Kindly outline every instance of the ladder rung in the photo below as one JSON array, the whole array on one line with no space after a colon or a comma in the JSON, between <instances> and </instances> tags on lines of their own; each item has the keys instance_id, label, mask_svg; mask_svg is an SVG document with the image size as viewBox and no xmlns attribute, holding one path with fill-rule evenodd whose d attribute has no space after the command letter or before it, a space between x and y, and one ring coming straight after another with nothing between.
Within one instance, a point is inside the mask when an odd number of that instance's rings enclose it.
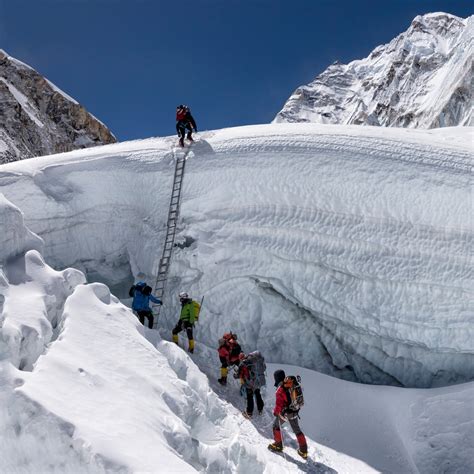
<instances>
[{"instance_id":1,"label":"ladder rung","mask_svg":"<svg viewBox=\"0 0 474 474\"><path fill-rule=\"evenodd\" d=\"M157 278L155 284L155 293L161 298L164 292L164 288L166 284L168 272L171 260L179 212L182 182L183 180L186 161L186 154L185 156L177 157L176 162L171 196L167 222L167 229L163 251L159 264ZM159 313L161 308L159 305L156 313ZM155 322L154 328L156 328L158 322Z\"/></svg>"}]
</instances>

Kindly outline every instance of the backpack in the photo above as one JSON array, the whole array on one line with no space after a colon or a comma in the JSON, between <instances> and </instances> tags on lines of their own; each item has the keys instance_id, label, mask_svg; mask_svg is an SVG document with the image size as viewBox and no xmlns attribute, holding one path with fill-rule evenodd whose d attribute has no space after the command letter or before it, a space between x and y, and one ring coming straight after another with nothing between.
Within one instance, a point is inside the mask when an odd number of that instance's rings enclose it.
<instances>
[{"instance_id":1,"label":"backpack","mask_svg":"<svg viewBox=\"0 0 474 474\"><path fill-rule=\"evenodd\" d=\"M266 381L265 376L266 366L264 358L259 351L255 351L248 354L243 363L248 369L249 373L249 378L245 382L246 385L253 390L258 389L266 385Z\"/></svg>"},{"instance_id":2,"label":"backpack","mask_svg":"<svg viewBox=\"0 0 474 474\"><path fill-rule=\"evenodd\" d=\"M191 304L193 305L195 316L195 321L198 321L201 308L201 306L199 302L192 300Z\"/></svg>"},{"instance_id":3,"label":"backpack","mask_svg":"<svg viewBox=\"0 0 474 474\"><path fill-rule=\"evenodd\" d=\"M152 289L150 286L146 285L142 286L143 285L134 285L130 288L129 292L129 296L133 298L136 290L140 291L143 295L148 296L152 293Z\"/></svg>"},{"instance_id":4,"label":"backpack","mask_svg":"<svg viewBox=\"0 0 474 474\"><path fill-rule=\"evenodd\" d=\"M295 376L286 376L283 382L283 386L286 390L288 394L290 402L288 408L293 411L299 411L304 404L304 400L303 391L301 384L301 378L299 375Z\"/></svg>"},{"instance_id":5,"label":"backpack","mask_svg":"<svg viewBox=\"0 0 474 474\"><path fill-rule=\"evenodd\" d=\"M186 119L188 112L186 108L180 108L182 109L178 109L176 115L176 120L179 121L183 121Z\"/></svg>"}]
</instances>

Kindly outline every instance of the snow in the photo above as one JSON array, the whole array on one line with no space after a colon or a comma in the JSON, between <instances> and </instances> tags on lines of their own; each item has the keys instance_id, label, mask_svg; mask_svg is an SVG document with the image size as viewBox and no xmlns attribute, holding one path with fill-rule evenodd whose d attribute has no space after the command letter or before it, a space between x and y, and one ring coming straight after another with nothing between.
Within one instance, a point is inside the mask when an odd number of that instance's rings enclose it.
<instances>
[{"instance_id":1,"label":"snow","mask_svg":"<svg viewBox=\"0 0 474 474\"><path fill-rule=\"evenodd\" d=\"M318 373L310 368L348 379L425 386L446 384L472 379L472 219L470 215L471 130L422 131L292 124L280 124L221 130L199 135L199 141L188 150L179 232L158 332L143 328L128 308L101 282L86 284L85 276L71 265L114 287L117 296L124 296L133 277L143 271L151 282L161 250L176 154L175 138L136 141L13 163L0 167L0 236L6 235L0 249L0 472L234 472L249 473L312 472L327 473L416 472L468 472L473 463L473 382L428 390L362 385ZM233 377L226 389L217 384L219 364L215 347L218 336L230 329L237 332L246 353L258 348L268 360L268 381L276 367L302 375L306 400L300 424L308 438L310 458L306 463L296 456L294 435L285 429L285 456L274 455L265 448L271 438L273 391L269 385L265 392L265 413L251 422L242 417L243 402ZM176 294L183 287L194 296L207 296L196 331L197 349L191 359L184 350L166 341L178 313Z\"/></svg>"},{"instance_id":2,"label":"snow","mask_svg":"<svg viewBox=\"0 0 474 474\"><path fill-rule=\"evenodd\" d=\"M373 125L421 128L431 128L458 125L472 125L472 64L474 29L474 16L464 19L440 11L416 17L408 29L396 37L389 44L377 46L367 58L353 61L346 65L337 63L331 65L310 83L297 88L289 98L275 118L274 122L306 122Z\"/></svg>"},{"instance_id":3,"label":"snow","mask_svg":"<svg viewBox=\"0 0 474 474\"><path fill-rule=\"evenodd\" d=\"M53 83L47 79L45 79L52 89L60 94L69 101L75 104L78 104L78 102L73 98L67 94L58 87ZM103 124L102 122L99 123Z\"/></svg>"},{"instance_id":4,"label":"snow","mask_svg":"<svg viewBox=\"0 0 474 474\"><path fill-rule=\"evenodd\" d=\"M15 58L9 55L2 49L0 49L0 56L6 57L10 61L18 67L29 70L34 71L30 66ZM78 104L78 102L63 91L53 83L47 79L45 79L52 89L59 93L68 100L74 103L74 104ZM23 107L24 100L20 100L15 94L15 96ZM4 79L0 78L6 83L9 88L14 86L7 83ZM18 94L24 95L18 91ZM43 126L43 124L39 125L39 126Z\"/></svg>"},{"instance_id":5,"label":"snow","mask_svg":"<svg viewBox=\"0 0 474 474\"><path fill-rule=\"evenodd\" d=\"M25 95L21 92L12 84L7 81L3 78L0 77L0 81L6 84L10 92L15 98L22 108L25 111L32 121L36 123L39 127L43 128L44 124L37 118L36 114L36 110L30 103Z\"/></svg>"},{"instance_id":6,"label":"snow","mask_svg":"<svg viewBox=\"0 0 474 474\"><path fill-rule=\"evenodd\" d=\"M0 140L0 153L4 152L8 150L8 147L6 143L4 142L6 141Z\"/></svg>"},{"instance_id":7,"label":"snow","mask_svg":"<svg viewBox=\"0 0 474 474\"><path fill-rule=\"evenodd\" d=\"M4 197L3 194L0 194L0 219L2 230L0 234L0 261L6 261L20 254L24 253L26 249L42 249L43 241L38 236L34 234L25 227L23 215L21 211Z\"/></svg>"},{"instance_id":8,"label":"snow","mask_svg":"<svg viewBox=\"0 0 474 474\"><path fill-rule=\"evenodd\" d=\"M0 413L0 472L7 472L79 472L156 472L164 468L169 472L280 472L281 461L266 450L267 440L242 418L239 412L222 401L210 390L207 379L180 349L164 341L158 341L156 348L143 337L143 328L132 313L113 296L105 285L97 283L85 286L83 276L76 270L68 269L58 273L46 265L37 251L32 250L19 258L25 265L15 262L3 265L8 275L15 274L17 283L5 280L1 289L6 296L4 309L1 314L0 351L0 395L2 402ZM27 364L20 364L17 356L19 340L25 354L30 357ZM296 467L283 463L288 472L296 472ZM42 450L38 449L43 439L46 443Z\"/></svg>"},{"instance_id":9,"label":"snow","mask_svg":"<svg viewBox=\"0 0 474 474\"><path fill-rule=\"evenodd\" d=\"M473 465L474 417L472 402L474 395L474 382L447 388L424 390L369 386L342 381L304 369L284 366L285 372L301 374L304 385L305 396L308 403L302 414L302 426L313 440L360 459L382 472L418 472L422 473L447 472L467 473Z\"/></svg>"},{"instance_id":10,"label":"snow","mask_svg":"<svg viewBox=\"0 0 474 474\"><path fill-rule=\"evenodd\" d=\"M431 387L466 381L473 379L473 299L471 189L472 129L429 131L307 124L273 124L208 132L190 149L184 186L177 248L174 255L160 326L168 331L174 326L178 302L174 295L184 288L194 295L206 294L206 330L198 332L197 341L212 345L225 330L233 329L243 336L250 350L258 348L269 354L271 362L292 363L350 380L416 387ZM5 165L0 170L0 191L24 211L28 225L46 241L45 260L58 269L72 266L86 272L88 279L106 283L118 297L125 297L134 276L142 270L152 282L161 252L174 167L174 138L129 142Z\"/></svg>"},{"instance_id":11,"label":"snow","mask_svg":"<svg viewBox=\"0 0 474 474\"><path fill-rule=\"evenodd\" d=\"M0 48L0 56L2 56L8 58L8 60L13 62L18 66L21 68L31 70L33 70L30 66L23 62L13 57L8 55L8 53L4 50Z\"/></svg>"}]
</instances>

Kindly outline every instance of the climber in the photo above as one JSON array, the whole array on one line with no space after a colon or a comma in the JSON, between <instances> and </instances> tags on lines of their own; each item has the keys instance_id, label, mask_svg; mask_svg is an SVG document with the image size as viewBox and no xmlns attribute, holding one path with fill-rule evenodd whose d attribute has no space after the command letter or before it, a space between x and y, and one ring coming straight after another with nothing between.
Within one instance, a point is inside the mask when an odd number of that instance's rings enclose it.
<instances>
[{"instance_id":1,"label":"climber","mask_svg":"<svg viewBox=\"0 0 474 474\"><path fill-rule=\"evenodd\" d=\"M274 442L269 445L268 449L274 452L279 452L283 451L283 446L281 430L281 424L288 421L297 438L299 448L296 452L303 458L307 460L308 452L306 439L299 426L298 420L299 416L299 409L295 410L291 408L291 397L288 389L284 387L284 383L288 378L283 370L278 370L274 372L275 387L277 387L276 394L276 401L273 413L276 416L273 424L273 430Z\"/></svg>"},{"instance_id":2,"label":"climber","mask_svg":"<svg viewBox=\"0 0 474 474\"><path fill-rule=\"evenodd\" d=\"M193 131L197 132L197 128L196 123L190 111L189 107L182 105L178 105L176 112L176 129L178 134L180 147L184 147L184 141L185 135L188 140L193 141L192 134Z\"/></svg>"},{"instance_id":3,"label":"climber","mask_svg":"<svg viewBox=\"0 0 474 474\"><path fill-rule=\"evenodd\" d=\"M179 339L178 334L185 328L189 341L188 352L193 353L194 351L193 327L198 318L199 310L196 306L200 304L193 301L186 292L179 293L179 298L181 305L181 309L180 318L174 329L172 331L173 342L178 343Z\"/></svg>"},{"instance_id":4,"label":"climber","mask_svg":"<svg viewBox=\"0 0 474 474\"><path fill-rule=\"evenodd\" d=\"M153 327L154 317L149 305L151 301L156 304L162 305L162 301L151 294L152 292L152 288L146 284L145 280L140 280L129 289L129 296L133 297L132 310L137 313L140 321L144 326L145 322L145 316L148 320L148 325L151 330ZM143 274L138 275L144 278Z\"/></svg>"},{"instance_id":5,"label":"climber","mask_svg":"<svg viewBox=\"0 0 474 474\"><path fill-rule=\"evenodd\" d=\"M266 386L265 375L266 365L263 357L258 350L246 355L242 352L239 356L240 363L238 373L243 389L247 399L247 404L246 411L243 412L243 416L248 419L252 418L254 407L254 396L255 396L258 413L260 416L264 407L264 403L260 391L261 387Z\"/></svg>"},{"instance_id":6,"label":"climber","mask_svg":"<svg viewBox=\"0 0 474 474\"><path fill-rule=\"evenodd\" d=\"M237 341L237 335L230 332L224 334L222 338L219 341L218 353L221 364L220 375L222 376L217 380L222 386L227 384L228 367L232 365L238 365L240 361L239 360L239 355L242 351L241 347Z\"/></svg>"}]
</instances>

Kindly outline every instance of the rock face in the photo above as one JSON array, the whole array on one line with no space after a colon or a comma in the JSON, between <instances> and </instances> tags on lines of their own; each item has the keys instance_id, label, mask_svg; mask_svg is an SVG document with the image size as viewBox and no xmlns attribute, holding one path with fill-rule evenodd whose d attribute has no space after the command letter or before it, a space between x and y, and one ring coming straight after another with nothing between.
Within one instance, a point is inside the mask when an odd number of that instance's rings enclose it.
<instances>
[{"instance_id":1,"label":"rock face","mask_svg":"<svg viewBox=\"0 0 474 474\"><path fill-rule=\"evenodd\" d=\"M76 149L116 142L116 139L107 127L89 113L78 103L67 95L29 66L7 55L4 50L0 50L0 164L32 157L68 151Z\"/></svg>"},{"instance_id":2,"label":"rock face","mask_svg":"<svg viewBox=\"0 0 474 474\"><path fill-rule=\"evenodd\" d=\"M377 47L367 58L354 61L346 65L335 63L318 76L310 84L298 87L275 118L273 122L304 122L371 125L403 127L428 128L474 124L472 116L473 44L474 16L464 19L445 13L432 13L416 17L407 31L399 35L388 44Z\"/></svg>"}]
</instances>

